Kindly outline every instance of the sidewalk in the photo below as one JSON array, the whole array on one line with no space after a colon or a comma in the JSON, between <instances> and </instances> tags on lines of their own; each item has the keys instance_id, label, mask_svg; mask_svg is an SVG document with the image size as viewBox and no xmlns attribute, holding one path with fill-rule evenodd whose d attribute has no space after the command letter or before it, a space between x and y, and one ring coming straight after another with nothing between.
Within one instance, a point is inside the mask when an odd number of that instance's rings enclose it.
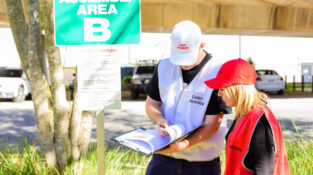
<instances>
[{"instance_id":1,"label":"sidewalk","mask_svg":"<svg viewBox=\"0 0 313 175\"><path fill-rule=\"evenodd\" d=\"M285 92L283 95L271 94L268 96L271 98L313 98L313 93L311 92Z\"/></svg>"}]
</instances>

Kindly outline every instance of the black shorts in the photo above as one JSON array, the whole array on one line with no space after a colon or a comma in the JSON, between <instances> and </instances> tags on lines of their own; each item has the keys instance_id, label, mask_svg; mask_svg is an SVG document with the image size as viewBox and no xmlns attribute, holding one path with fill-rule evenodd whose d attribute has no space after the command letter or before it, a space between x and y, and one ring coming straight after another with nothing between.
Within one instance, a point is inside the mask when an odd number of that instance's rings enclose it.
<instances>
[{"instance_id":1,"label":"black shorts","mask_svg":"<svg viewBox=\"0 0 313 175\"><path fill-rule=\"evenodd\" d=\"M158 154L154 154L147 168L146 175L219 175L221 174L220 159L219 157L211 161L199 162L192 162L185 160L181 159L177 159L162 155Z\"/></svg>"}]
</instances>

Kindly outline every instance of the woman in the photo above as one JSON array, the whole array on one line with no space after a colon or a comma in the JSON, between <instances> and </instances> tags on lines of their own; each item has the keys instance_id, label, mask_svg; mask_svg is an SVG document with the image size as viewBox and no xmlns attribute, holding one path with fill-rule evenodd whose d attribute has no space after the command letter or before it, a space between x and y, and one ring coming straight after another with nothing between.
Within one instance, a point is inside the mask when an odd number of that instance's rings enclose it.
<instances>
[{"instance_id":1,"label":"woman","mask_svg":"<svg viewBox=\"0 0 313 175\"><path fill-rule=\"evenodd\" d=\"M255 88L256 73L253 67L247 62L239 58L224 63L217 74L216 78L206 81L205 84L212 89L219 89L218 94L229 107L235 107L235 118L226 136L226 164L225 175L240 175L258 174L270 175L268 174L281 175L290 175L288 161L283 140L283 136L277 120L267 105L266 106L268 98L264 93L258 92Z\"/></svg>"}]
</instances>

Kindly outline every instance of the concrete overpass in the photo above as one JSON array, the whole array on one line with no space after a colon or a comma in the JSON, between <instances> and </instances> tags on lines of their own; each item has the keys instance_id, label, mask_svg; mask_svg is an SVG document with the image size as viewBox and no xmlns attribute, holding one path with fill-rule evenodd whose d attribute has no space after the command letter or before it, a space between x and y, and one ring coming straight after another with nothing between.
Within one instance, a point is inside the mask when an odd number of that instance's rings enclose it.
<instances>
[{"instance_id":1,"label":"concrete overpass","mask_svg":"<svg viewBox=\"0 0 313 175\"><path fill-rule=\"evenodd\" d=\"M199 24L204 34L223 34L246 35L275 36L313 37L313 0L141 0L141 9L142 31L145 32L171 32L172 27L179 21L188 19L194 21ZM7 16L5 6L5 0L0 0L0 27L9 27L8 17ZM26 2L26 0L21 1Z\"/></svg>"}]
</instances>

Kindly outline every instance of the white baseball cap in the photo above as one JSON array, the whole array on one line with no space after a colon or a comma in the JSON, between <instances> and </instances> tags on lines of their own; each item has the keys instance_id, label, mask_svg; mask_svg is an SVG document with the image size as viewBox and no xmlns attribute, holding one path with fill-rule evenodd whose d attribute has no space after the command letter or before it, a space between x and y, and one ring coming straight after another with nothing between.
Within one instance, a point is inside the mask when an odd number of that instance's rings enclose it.
<instances>
[{"instance_id":1,"label":"white baseball cap","mask_svg":"<svg viewBox=\"0 0 313 175\"><path fill-rule=\"evenodd\" d=\"M175 25L171 34L171 51L170 55L172 64L179 65L183 65L187 66L195 64L198 58L200 43L201 45L201 30L199 26L193 22L191 21L182 21Z\"/></svg>"}]
</instances>

